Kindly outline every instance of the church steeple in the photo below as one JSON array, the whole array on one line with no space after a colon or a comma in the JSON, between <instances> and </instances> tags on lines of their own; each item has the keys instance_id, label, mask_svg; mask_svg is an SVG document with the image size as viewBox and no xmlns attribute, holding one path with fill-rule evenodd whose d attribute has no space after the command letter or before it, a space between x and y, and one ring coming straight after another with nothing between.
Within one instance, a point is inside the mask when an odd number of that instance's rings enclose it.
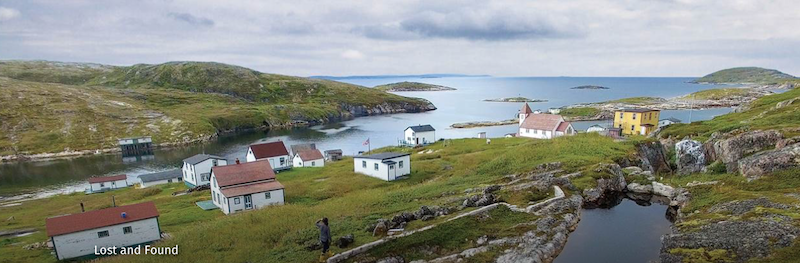
<instances>
[{"instance_id":1,"label":"church steeple","mask_svg":"<svg viewBox=\"0 0 800 263\"><path fill-rule=\"evenodd\" d=\"M533 113L533 112L529 106L528 103L524 103L524 104L518 115L519 119L519 125L521 125L526 117Z\"/></svg>"}]
</instances>

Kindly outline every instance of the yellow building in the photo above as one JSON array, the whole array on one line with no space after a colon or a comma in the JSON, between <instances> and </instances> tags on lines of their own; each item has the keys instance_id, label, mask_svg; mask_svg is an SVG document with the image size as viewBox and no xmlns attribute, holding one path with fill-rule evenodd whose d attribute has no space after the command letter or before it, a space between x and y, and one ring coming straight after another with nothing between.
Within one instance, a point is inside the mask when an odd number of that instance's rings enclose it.
<instances>
[{"instance_id":1,"label":"yellow building","mask_svg":"<svg viewBox=\"0 0 800 263\"><path fill-rule=\"evenodd\" d=\"M642 135L647 135L658 128L658 124L660 112L659 110L645 109L623 109L615 112L614 119L614 127L621 128L622 134L629 135L639 134Z\"/></svg>"}]
</instances>

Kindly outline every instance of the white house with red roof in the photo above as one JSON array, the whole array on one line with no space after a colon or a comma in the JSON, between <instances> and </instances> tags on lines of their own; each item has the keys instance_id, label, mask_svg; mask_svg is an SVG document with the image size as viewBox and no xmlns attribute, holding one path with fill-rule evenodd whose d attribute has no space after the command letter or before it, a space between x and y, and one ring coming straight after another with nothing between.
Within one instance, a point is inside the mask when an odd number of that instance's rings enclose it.
<instances>
[{"instance_id":1,"label":"white house with red roof","mask_svg":"<svg viewBox=\"0 0 800 263\"><path fill-rule=\"evenodd\" d=\"M90 193L99 193L129 186L127 182L127 176L123 174L121 175L110 176L100 177L94 177L87 179L89 185L89 189L88 189Z\"/></svg>"},{"instance_id":2,"label":"white house with red roof","mask_svg":"<svg viewBox=\"0 0 800 263\"><path fill-rule=\"evenodd\" d=\"M531 110L527 103L525 103L519 114L519 127L518 136L525 137L543 139L549 139L562 136L576 134L575 130L572 126L570 122L565 121L562 116L554 114L550 114L536 113Z\"/></svg>"},{"instance_id":3,"label":"white house with red roof","mask_svg":"<svg viewBox=\"0 0 800 263\"><path fill-rule=\"evenodd\" d=\"M282 141L264 143L250 145L246 157L246 162L252 162L262 160L268 160L271 167L276 171L288 169L292 168L291 158L285 145Z\"/></svg>"},{"instance_id":4,"label":"white house with red roof","mask_svg":"<svg viewBox=\"0 0 800 263\"><path fill-rule=\"evenodd\" d=\"M312 149L303 149L305 150L300 150L295 153L293 160L293 167L324 167L324 157L320 151L316 149L310 150Z\"/></svg>"},{"instance_id":5,"label":"white house with red roof","mask_svg":"<svg viewBox=\"0 0 800 263\"><path fill-rule=\"evenodd\" d=\"M96 247L126 247L144 244L156 241L161 238L160 229L158 218L159 214L153 202L146 202L137 204L115 207L75 214L46 218L46 224L47 234L51 241L58 260L94 255Z\"/></svg>"},{"instance_id":6,"label":"white house with red roof","mask_svg":"<svg viewBox=\"0 0 800 263\"><path fill-rule=\"evenodd\" d=\"M258 209L271 205L280 205L284 204L284 186L277 181L272 168L267 160L249 162L211 168L211 186L212 202L226 214L234 213L246 210Z\"/></svg>"},{"instance_id":7,"label":"white house with red roof","mask_svg":"<svg viewBox=\"0 0 800 263\"><path fill-rule=\"evenodd\" d=\"M223 166L228 164L228 160L220 156L205 154L198 154L191 157L184 159L181 171L184 183L190 188L209 184L211 168L217 166Z\"/></svg>"}]
</instances>

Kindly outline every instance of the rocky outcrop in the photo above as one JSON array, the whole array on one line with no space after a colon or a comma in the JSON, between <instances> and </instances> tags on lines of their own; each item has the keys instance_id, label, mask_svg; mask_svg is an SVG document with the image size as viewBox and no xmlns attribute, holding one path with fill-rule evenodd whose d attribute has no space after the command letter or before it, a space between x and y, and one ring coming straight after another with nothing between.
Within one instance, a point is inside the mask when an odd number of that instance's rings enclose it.
<instances>
[{"instance_id":1,"label":"rocky outcrop","mask_svg":"<svg viewBox=\"0 0 800 263\"><path fill-rule=\"evenodd\" d=\"M793 144L795 145L788 146L778 149L758 153L740 160L738 162L738 169L742 175L751 180L757 179L767 174L777 171L791 168L800 167L800 144Z\"/></svg>"},{"instance_id":2,"label":"rocky outcrop","mask_svg":"<svg viewBox=\"0 0 800 263\"><path fill-rule=\"evenodd\" d=\"M668 162L667 152L665 148L662 143L657 141L655 142L648 142L642 143L637 145L637 153L641 161L640 168L647 170L655 174L658 173L668 173L673 172Z\"/></svg>"},{"instance_id":3,"label":"rocky outcrop","mask_svg":"<svg viewBox=\"0 0 800 263\"><path fill-rule=\"evenodd\" d=\"M682 140L675 144L676 159L677 165L677 173L681 175L685 175L700 172L702 171L706 164L706 160L703 145L699 141L691 140Z\"/></svg>"},{"instance_id":4,"label":"rocky outcrop","mask_svg":"<svg viewBox=\"0 0 800 263\"><path fill-rule=\"evenodd\" d=\"M593 188L584 189L583 194L584 200L590 207L593 204L598 204L602 200L604 196L613 193L621 193L626 189L627 185L622 170L618 164L599 164L594 172L602 174L608 177L597 179L597 186Z\"/></svg>"},{"instance_id":5,"label":"rocky outcrop","mask_svg":"<svg viewBox=\"0 0 800 263\"><path fill-rule=\"evenodd\" d=\"M420 98L421 103L383 103L370 107L362 105L341 104L339 107L351 115L349 116L356 117L397 113L414 113L435 110L436 108L431 102Z\"/></svg>"},{"instance_id":6,"label":"rocky outcrop","mask_svg":"<svg viewBox=\"0 0 800 263\"><path fill-rule=\"evenodd\" d=\"M754 257L759 258L768 256L773 249L791 246L796 238L800 233L800 229L788 222L782 222L770 220L758 220L724 221L717 222L702 226L697 230L689 232L677 232L663 236L660 260L664 263L674 263L683 262L683 255L670 253L672 249L704 249L705 251L722 250L726 252L726 257L738 262L744 262Z\"/></svg>"},{"instance_id":7,"label":"rocky outcrop","mask_svg":"<svg viewBox=\"0 0 800 263\"><path fill-rule=\"evenodd\" d=\"M763 197L761 198L746 200L738 200L715 205L710 208L708 212L715 213L728 213L732 215L739 216L751 211L757 207L771 208L782 209L787 209L790 207L788 205L772 202L768 199Z\"/></svg>"},{"instance_id":8,"label":"rocky outcrop","mask_svg":"<svg viewBox=\"0 0 800 263\"><path fill-rule=\"evenodd\" d=\"M772 130L766 131L755 131L743 133L727 139L721 139L713 143L714 154L717 160L722 161L726 166L728 172L733 173L738 171L738 161L745 156L774 147L782 137L781 133Z\"/></svg>"},{"instance_id":9,"label":"rocky outcrop","mask_svg":"<svg viewBox=\"0 0 800 263\"><path fill-rule=\"evenodd\" d=\"M348 234L337 239L336 242L337 247L341 248L345 248L351 244L354 243L354 235L352 234Z\"/></svg>"},{"instance_id":10,"label":"rocky outcrop","mask_svg":"<svg viewBox=\"0 0 800 263\"><path fill-rule=\"evenodd\" d=\"M368 225L364 231L373 233L373 236L381 236L386 234L391 229L403 229L410 222L416 220L428 221L440 216L448 215L454 210L450 208L434 206L430 207L426 206L421 206L419 210L412 212L403 212L396 215L389 219L378 219L374 224Z\"/></svg>"},{"instance_id":11,"label":"rocky outcrop","mask_svg":"<svg viewBox=\"0 0 800 263\"><path fill-rule=\"evenodd\" d=\"M467 207L477 207L489 205L500 201L499 197L493 194L495 192L499 190L501 186L496 185L492 185L494 186L487 187L482 193L477 195L473 195L467 198L462 202L462 206Z\"/></svg>"}]
</instances>

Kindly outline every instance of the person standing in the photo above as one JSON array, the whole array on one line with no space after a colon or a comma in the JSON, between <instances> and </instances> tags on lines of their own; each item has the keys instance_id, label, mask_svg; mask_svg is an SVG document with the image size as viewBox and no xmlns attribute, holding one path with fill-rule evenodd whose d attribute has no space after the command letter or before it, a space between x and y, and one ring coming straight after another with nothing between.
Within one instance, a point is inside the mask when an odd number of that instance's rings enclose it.
<instances>
[{"instance_id":1,"label":"person standing","mask_svg":"<svg viewBox=\"0 0 800 263\"><path fill-rule=\"evenodd\" d=\"M330 235L330 230L328 224L328 218L322 218L316 222L316 226L320 229L320 235L319 240L321 243L323 247L322 254L325 255L328 251L330 247L331 238Z\"/></svg>"}]
</instances>

